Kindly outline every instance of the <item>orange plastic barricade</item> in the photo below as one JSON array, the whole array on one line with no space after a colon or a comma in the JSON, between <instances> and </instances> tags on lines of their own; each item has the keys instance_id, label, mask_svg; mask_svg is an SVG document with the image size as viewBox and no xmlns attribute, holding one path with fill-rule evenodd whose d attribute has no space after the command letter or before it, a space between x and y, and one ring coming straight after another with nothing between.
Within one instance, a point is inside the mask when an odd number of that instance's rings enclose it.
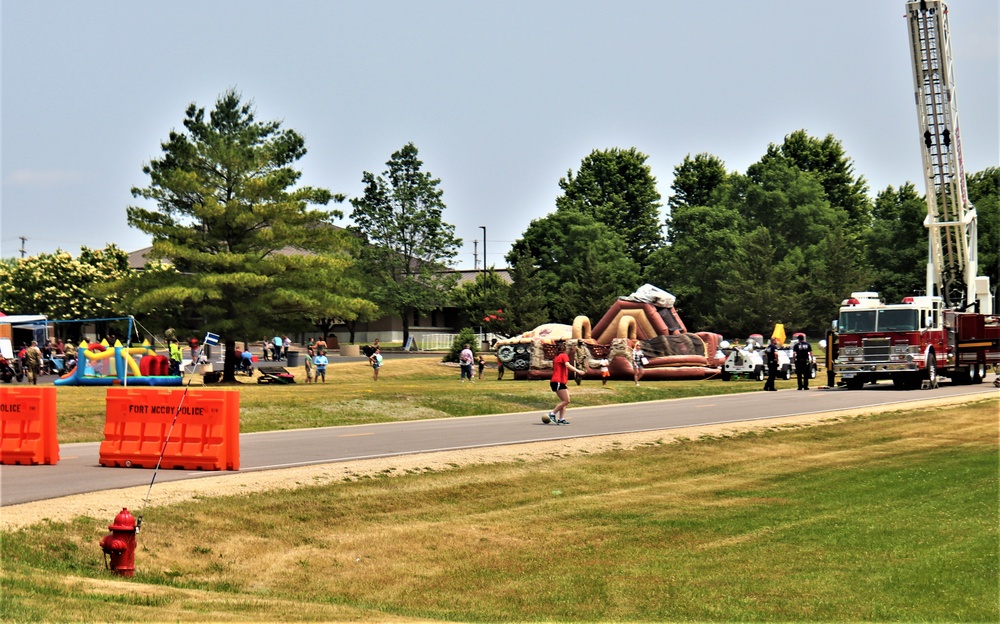
<instances>
[{"instance_id":1,"label":"orange plastic barricade","mask_svg":"<svg viewBox=\"0 0 1000 624\"><path fill-rule=\"evenodd\" d=\"M0 387L0 464L18 464L29 465L38 464L53 465L59 462L59 447L56 431L57 426L56 411L56 387Z\"/></svg>"},{"instance_id":2,"label":"orange plastic barricade","mask_svg":"<svg viewBox=\"0 0 1000 624\"><path fill-rule=\"evenodd\" d=\"M167 469L210 470L239 470L239 391L189 390L181 406L184 390L157 388L109 388L106 397L106 420L99 461L102 466L155 468L162 451L163 457L160 467ZM171 426L179 405L181 410L171 433Z\"/></svg>"}]
</instances>

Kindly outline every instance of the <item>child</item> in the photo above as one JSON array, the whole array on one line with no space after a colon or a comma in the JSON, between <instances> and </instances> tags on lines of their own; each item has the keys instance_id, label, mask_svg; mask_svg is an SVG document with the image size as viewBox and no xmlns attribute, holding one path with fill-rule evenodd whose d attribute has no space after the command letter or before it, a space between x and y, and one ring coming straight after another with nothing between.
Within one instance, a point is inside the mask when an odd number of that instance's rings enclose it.
<instances>
[{"instance_id":1,"label":"child","mask_svg":"<svg viewBox=\"0 0 1000 624\"><path fill-rule=\"evenodd\" d=\"M610 374L609 371L609 363L607 359L601 359L599 362L602 380L602 386L606 386Z\"/></svg>"},{"instance_id":2,"label":"child","mask_svg":"<svg viewBox=\"0 0 1000 624\"><path fill-rule=\"evenodd\" d=\"M380 353L380 348L376 347L374 352L369 359L373 368L374 381L377 382L379 375L379 370L381 366L383 361L383 357Z\"/></svg>"},{"instance_id":3,"label":"child","mask_svg":"<svg viewBox=\"0 0 1000 624\"><path fill-rule=\"evenodd\" d=\"M319 383L320 378L325 385L325 374L328 363L328 359L323 350L320 350L314 359L315 371L315 383Z\"/></svg>"},{"instance_id":4,"label":"child","mask_svg":"<svg viewBox=\"0 0 1000 624\"><path fill-rule=\"evenodd\" d=\"M478 360L478 379L482 381L486 362L485 361L484 357L481 353Z\"/></svg>"}]
</instances>

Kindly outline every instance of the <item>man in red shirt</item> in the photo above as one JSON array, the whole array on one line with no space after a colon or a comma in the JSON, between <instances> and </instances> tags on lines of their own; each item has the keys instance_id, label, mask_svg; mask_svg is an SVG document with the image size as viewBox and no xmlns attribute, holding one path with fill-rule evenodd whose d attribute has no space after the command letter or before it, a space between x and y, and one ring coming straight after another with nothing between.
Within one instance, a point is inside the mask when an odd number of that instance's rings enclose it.
<instances>
[{"instance_id":1,"label":"man in red shirt","mask_svg":"<svg viewBox=\"0 0 1000 624\"><path fill-rule=\"evenodd\" d=\"M558 353L553 360L553 371L550 383L551 390L556 393L560 401L553 410L543 417L543 422L553 421L557 424L570 424L565 418L565 411L570 402L570 398L567 384L569 371L583 375L585 371L577 368L569 363L569 357L566 351L566 345L563 340L556 343Z\"/></svg>"}]
</instances>

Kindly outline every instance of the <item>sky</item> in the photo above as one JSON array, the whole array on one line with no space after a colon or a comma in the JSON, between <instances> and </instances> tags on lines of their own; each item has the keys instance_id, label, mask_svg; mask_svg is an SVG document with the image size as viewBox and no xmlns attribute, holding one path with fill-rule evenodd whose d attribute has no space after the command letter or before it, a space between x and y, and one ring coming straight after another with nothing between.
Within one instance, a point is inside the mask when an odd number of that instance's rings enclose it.
<instances>
[{"instance_id":1,"label":"sky","mask_svg":"<svg viewBox=\"0 0 1000 624\"><path fill-rule=\"evenodd\" d=\"M634 147L646 155L665 207L675 168L686 156L706 152L721 158L729 170L742 172L790 133L804 128L812 137L835 136L875 193L911 181L924 192L904 0L761 0L757 2L652 0L354 1L328 0L187 0L155 1L1 0L2 47L0 257L97 248L113 243L129 252L150 245L149 237L126 223L126 206L143 205L130 189L149 185L141 167L162 154L160 146L172 129L183 130L184 111L191 102L210 111L219 96L232 87L254 103L258 120L279 120L305 137L308 154L297 163L303 183L356 197L363 193L362 172L382 173L392 153L412 141L427 171L441 180L446 220L464 242L453 264L466 269L483 262L484 226L487 265L505 267L504 256L533 220L554 212L560 180L594 150ZM1000 165L1000 63L1000 19L996 0L953 0L949 5L956 88L967 172Z\"/></svg>"}]
</instances>

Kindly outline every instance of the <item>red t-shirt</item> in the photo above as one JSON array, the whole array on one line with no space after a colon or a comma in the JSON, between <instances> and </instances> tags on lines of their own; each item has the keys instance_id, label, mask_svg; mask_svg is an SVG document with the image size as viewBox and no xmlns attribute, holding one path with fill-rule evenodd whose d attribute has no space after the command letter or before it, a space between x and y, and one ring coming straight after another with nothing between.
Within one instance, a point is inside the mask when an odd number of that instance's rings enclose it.
<instances>
[{"instance_id":1,"label":"red t-shirt","mask_svg":"<svg viewBox=\"0 0 1000 624\"><path fill-rule=\"evenodd\" d=\"M553 361L553 373L551 379L552 382L564 383L568 383L568 370L567 365L569 361L568 355L564 352L558 354Z\"/></svg>"}]
</instances>

